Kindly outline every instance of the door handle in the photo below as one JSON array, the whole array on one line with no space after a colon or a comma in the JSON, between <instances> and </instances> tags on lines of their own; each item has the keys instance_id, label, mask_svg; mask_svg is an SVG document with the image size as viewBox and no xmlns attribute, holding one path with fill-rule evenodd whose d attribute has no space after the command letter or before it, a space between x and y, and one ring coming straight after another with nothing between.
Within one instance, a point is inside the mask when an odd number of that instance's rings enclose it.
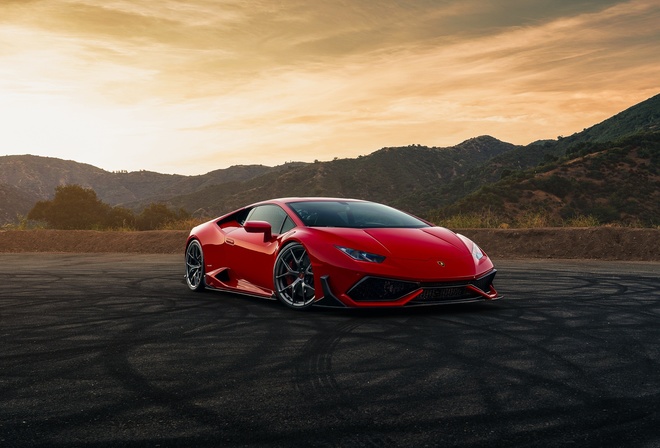
<instances>
[{"instance_id":1,"label":"door handle","mask_svg":"<svg viewBox=\"0 0 660 448\"><path fill-rule=\"evenodd\" d=\"M226 240L225 240L227 244L232 245L234 245L234 240L230 238L226 238Z\"/></svg>"}]
</instances>

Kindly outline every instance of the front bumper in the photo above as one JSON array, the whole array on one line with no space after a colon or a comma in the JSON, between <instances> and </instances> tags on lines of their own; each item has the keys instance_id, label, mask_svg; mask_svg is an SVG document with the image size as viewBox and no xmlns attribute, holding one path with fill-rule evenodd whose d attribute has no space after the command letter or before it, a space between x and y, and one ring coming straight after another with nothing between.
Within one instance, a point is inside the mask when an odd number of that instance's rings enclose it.
<instances>
[{"instance_id":1,"label":"front bumper","mask_svg":"<svg viewBox=\"0 0 660 448\"><path fill-rule=\"evenodd\" d=\"M497 271L493 269L480 278L446 282L416 282L370 276L365 277L350 288L346 294L335 295L332 291L330 276L326 275L320 278L323 292L323 297L316 302L315 306L336 307L404 307L463 303L496 300L501 298L493 286L493 281Z\"/></svg>"}]
</instances>

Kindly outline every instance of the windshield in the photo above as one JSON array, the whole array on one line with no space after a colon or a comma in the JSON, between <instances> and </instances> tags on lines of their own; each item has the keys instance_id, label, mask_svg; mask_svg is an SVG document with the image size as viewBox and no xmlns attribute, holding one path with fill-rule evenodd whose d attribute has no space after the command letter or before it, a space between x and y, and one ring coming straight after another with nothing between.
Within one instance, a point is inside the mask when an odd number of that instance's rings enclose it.
<instances>
[{"instance_id":1,"label":"windshield","mask_svg":"<svg viewBox=\"0 0 660 448\"><path fill-rule=\"evenodd\" d=\"M393 208L380 204L370 202L350 201L307 201L303 202L291 202L287 204L307 226L312 227L376 228L414 228L429 227L428 224L410 215Z\"/></svg>"}]
</instances>

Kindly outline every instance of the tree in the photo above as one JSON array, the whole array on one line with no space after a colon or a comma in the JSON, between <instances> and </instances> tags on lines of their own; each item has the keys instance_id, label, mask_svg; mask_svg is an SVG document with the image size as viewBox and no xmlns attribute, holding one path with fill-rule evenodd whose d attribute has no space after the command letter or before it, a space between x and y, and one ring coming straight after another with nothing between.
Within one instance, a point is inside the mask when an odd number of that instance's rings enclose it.
<instances>
[{"instance_id":1,"label":"tree","mask_svg":"<svg viewBox=\"0 0 660 448\"><path fill-rule=\"evenodd\" d=\"M185 210L181 209L177 211L170 210L164 203L152 203L146 207L137 218L136 223L138 230L147 230L158 229L170 223L189 218L190 216Z\"/></svg>"},{"instance_id":2,"label":"tree","mask_svg":"<svg viewBox=\"0 0 660 448\"><path fill-rule=\"evenodd\" d=\"M105 220L104 225L105 228L118 229L127 229L135 228L136 224L136 218L134 213L130 210L126 208L118 206L116 206L111 208L111 209Z\"/></svg>"},{"instance_id":3,"label":"tree","mask_svg":"<svg viewBox=\"0 0 660 448\"><path fill-rule=\"evenodd\" d=\"M50 228L67 230L76 229L98 229L103 228L111 207L98 199L95 192L91 189L86 189L79 185L57 186L53 201L39 201L28 214L28 219L45 221Z\"/></svg>"},{"instance_id":4,"label":"tree","mask_svg":"<svg viewBox=\"0 0 660 448\"><path fill-rule=\"evenodd\" d=\"M143 230L155 230L173 222L189 219L191 215L183 209L171 210L163 203L153 203L149 205L136 217L133 211L123 207L112 207L98 199L95 192L91 189L86 189L78 185L68 185L56 187L54 199L49 201L38 201L28 214L27 219L45 222L49 228L64 230L87 229L93 229L98 230L128 228Z\"/></svg>"}]
</instances>

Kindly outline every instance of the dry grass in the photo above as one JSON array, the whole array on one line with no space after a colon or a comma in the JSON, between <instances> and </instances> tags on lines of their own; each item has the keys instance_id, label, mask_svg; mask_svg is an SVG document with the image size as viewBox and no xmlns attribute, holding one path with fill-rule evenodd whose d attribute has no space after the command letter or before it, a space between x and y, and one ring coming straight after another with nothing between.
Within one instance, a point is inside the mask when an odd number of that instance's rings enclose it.
<instances>
[{"instance_id":1,"label":"dry grass","mask_svg":"<svg viewBox=\"0 0 660 448\"><path fill-rule=\"evenodd\" d=\"M582 215L566 220L558 220L545 213L539 212L528 212L514 219L505 219L488 210L483 213L461 213L447 218L431 217L430 221L438 225L449 228L468 229L495 229L560 227L593 228L602 226L598 219L591 215ZM183 220L170 222L154 230L177 231L188 231L194 227L206 222L209 218L192 218ZM14 230L26 230L47 229L46 223L30 221L22 216L18 223L4 225L0 229L5 231ZM641 222L630 221L625 224L607 224L608 227L646 228ZM134 227L130 226L124 226L119 228L105 229L94 229L119 232L133 232L138 230ZM654 229L660 229L660 226L653 226Z\"/></svg>"},{"instance_id":2,"label":"dry grass","mask_svg":"<svg viewBox=\"0 0 660 448\"><path fill-rule=\"evenodd\" d=\"M505 223L497 216L488 210L487 212L481 213L472 213L464 214L462 213L446 218L431 217L431 221L444 227L451 228L501 228Z\"/></svg>"},{"instance_id":3,"label":"dry grass","mask_svg":"<svg viewBox=\"0 0 660 448\"><path fill-rule=\"evenodd\" d=\"M158 230L189 230L207 221L209 219L192 218L184 220L171 222L167 223L159 228Z\"/></svg>"},{"instance_id":4,"label":"dry grass","mask_svg":"<svg viewBox=\"0 0 660 448\"><path fill-rule=\"evenodd\" d=\"M548 213L540 212L527 212L513 219L505 219L488 211L481 214L474 213L466 214L459 214L443 219L432 219L434 223L450 228L501 229L517 228L521 229L555 227L571 227L582 228L599 227L601 224L598 219L590 215L586 216L582 215L566 220L561 220L554 217ZM626 227L644 227L635 225Z\"/></svg>"},{"instance_id":5,"label":"dry grass","mask_svg":"<svg viewBox=\"0 0 660 448\"><path fill-rule=\"evenodd\" d=\"M579 227L584 228L593 227L597 227L600 225L599 221L596 217L589 215L587 216L581 215L567 221L565 226L572 227Z\"/></svg>"}]
</instances>

